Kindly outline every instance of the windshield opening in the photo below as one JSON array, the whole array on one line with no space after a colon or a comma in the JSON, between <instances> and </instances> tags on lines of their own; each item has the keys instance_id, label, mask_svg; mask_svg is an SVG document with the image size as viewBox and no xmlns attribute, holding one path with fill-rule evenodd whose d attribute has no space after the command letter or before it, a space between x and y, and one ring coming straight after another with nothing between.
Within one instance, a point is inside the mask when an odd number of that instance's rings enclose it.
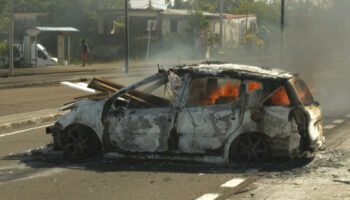
<instances>
[{"instance_id":1,"label":"windshield opening","mask_svg":"<svg viewBox=\"0 0 350 200\"><path fill-rule=\"evenodd\" d=\"M140 82L133 85L122 89L123 91L120 95L116 103L120 105L126 105L127 108L143 108L162 107L166 107L170 105L172 101L175 97L178 88L172 83L178 83L179 80L175 81L173 80L175 75L171 75L157 74L159 75L149 77ZM123 103L119 102L122 101Z\"/></svg>"}]
</instances>

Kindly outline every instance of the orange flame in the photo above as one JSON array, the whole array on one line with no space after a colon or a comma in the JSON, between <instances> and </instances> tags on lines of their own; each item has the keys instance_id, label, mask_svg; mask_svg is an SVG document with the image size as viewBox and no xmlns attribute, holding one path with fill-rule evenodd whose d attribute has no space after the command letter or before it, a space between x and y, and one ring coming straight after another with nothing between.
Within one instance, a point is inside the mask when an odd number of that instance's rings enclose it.
<instances>
[{"instance_id":1,"label":"orange flame","mask_svg":"<svg viewBox=\"0 0 350 200\"><path fill-rule=\"evenodd\" d=\"M248 91L249 93L254 92L254 91L262 88L262 83L255 81L249 81L248 86Z\"/></svg>"},{"instance_id":2,"label":"orange flame","mask_svg":"<svg viewBox=\"0 0 350 200\"><path fill-rule=\"evenodd\" d=\"M221 97L230 97L234 98L238 96L239 94L239 85L230 83L232 82L227 82L227 84L221 87L214 91L209 95L208 99L204 101L204 104L208 105L212 105L216 103L217 100Z\"/></svg>"},{"instance_id":3,"label":"orange flame","mask_svg":"<svg viewBox=\"0 0 350 200\"><path fill-rule=\"evenodd\" d=\"M281 106L288 106L290 105L290 101L286 91L284 87L281 87L271 96L271 100L274 105Z\"/></svg>"}]
</instances>

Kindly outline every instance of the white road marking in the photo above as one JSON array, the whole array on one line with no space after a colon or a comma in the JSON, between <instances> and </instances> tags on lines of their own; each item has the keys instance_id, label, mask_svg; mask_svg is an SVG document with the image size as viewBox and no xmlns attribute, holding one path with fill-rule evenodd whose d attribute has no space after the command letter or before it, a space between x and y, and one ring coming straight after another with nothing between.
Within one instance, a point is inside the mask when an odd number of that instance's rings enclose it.
<instances>
[{"instance_id":1,"label":"white road marking","mask_svg":"<svg viewBox=\"0 0 350 200\"><path fill-rule=\"evenodd\" d=\"M216 193L209 193L205 194L195 200L214 200L220 196L220 194Z\"/></svg>"},{"instance_id":2,"label":"white road marking","mask_svg":"<svg viewBox=\"0 0 350 200\"><path fill-rule=\"evenodd\" d=\"M204 173L200 173L197 175L202 176L204 175Z\"/></svg>"},{"instance_id":3,"label":"white road marking","mask_svg":"<svg viewBox=\"0 0 350 200\"><path fill-rule=\"evenodd\" d=\"M349 118L350 118L350 114L348 114L344 117Z\"/></svg>"},{"instance_id":4,"label":"white road marking","mask_svg":"<svg viewBox=\"0 0 350 200\"><path fill-rule=\"evenodd\" d=\"M242 178L234 178L221 185L221 187L226 187L233 188L237 186L246 180Z\"/></svg>"},{"instance_id":5,"label":"white road marking","mask_svg":"<svg viewBox=\"0 0 350 200\"><path fill-rule=\"evenodd\" d=\"M337 119L335 120L331 123L340 124L344 122L344 120L342 119Z\"/></svg>"},{"instance_id":6,"label":"white road marking","mask_svg":"<svg viewBox=\"0 0 350 200\"><path fill-rule=\"evenodd\" d=\"M66 171L66 169L60 168L52 168L54 169L50 169L43 171L35 173L33 175L26 177L14 180L12 181L20 181L33 179L37 178L46 177L61 173L62 172Z\"/></svg>"},{"instance_id":7,"label":"white road marking","mask_svg":"<svg viewBox=\"0 0 350 200\"><path fill-rule=\"evenodd\" d=\"M18 131L8 133L2 134L1 133L0 138L3 137L9 136L22 133L29 131L35 130L38 129L44 128L53 124L47 124L45 125L44 125L36 127L31 128Z\"/></svg>"},{"instance_id":8,"label":"white road marking","mask_svg":"<svg viewBox=\"0 0 350 200\"><path fill-rule=\"evenodd\" d=\"M65 81L60 83L63 85L65 85L72 88L80 90L91 93L96 93L96 90L89 88L88 89L88 84L86 83L81 82L77 83L67 82L69 81Z\"/></svg>"},{"instance_id":9,"label":"white road marking","mask_svg":"<svg viewBox=\"0 0 350 200\"><path fill-rule=\"evenodd\" d=\"M331 129L335 127L335 125L331 124L324 126L324 129Z\"/></svg>"}]
</instances>

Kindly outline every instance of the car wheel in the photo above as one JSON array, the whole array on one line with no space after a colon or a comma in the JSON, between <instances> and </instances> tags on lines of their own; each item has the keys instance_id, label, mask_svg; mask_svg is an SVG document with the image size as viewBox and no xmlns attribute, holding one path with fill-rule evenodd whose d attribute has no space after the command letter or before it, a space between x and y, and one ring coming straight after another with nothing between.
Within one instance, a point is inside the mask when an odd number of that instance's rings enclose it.
<instances>
[{"instance_id":1,"label":"car wheel","mask_svg":"<svg viewBox=\"0 0 350 200\"><path fill-rule=\"evenodd\" d=\"M230 148L230 161L233 162L240 164L247 165L253 165L258 164L269 159L270 157L270 149L267 142L266 137L261 134L257 133L247 133L238 137Z\"/></svg>"},{"instance_id":2,"label":"car wheel","mask_svg":"<svg viewBox=\"0 0 350 200\"><path fill-rule=\"evenodd\" d=\"M92 156L96 155L100 152L101 148L100 142L98 138L94 132L88 127L80 125L72 125L66 129L64 136L64 140L63 145L64 155L69 159L75 160L91 158Z\"/></svg>"}]
</instances>

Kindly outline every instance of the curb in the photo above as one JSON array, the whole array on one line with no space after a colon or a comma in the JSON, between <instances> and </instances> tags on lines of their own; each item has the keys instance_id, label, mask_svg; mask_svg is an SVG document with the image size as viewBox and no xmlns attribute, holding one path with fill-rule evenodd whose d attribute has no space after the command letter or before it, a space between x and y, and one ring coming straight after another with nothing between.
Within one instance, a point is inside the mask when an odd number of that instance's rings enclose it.
<instances>
[{"instance_id":1,"label":"curb","mask_svg":"<svg viewBox=\"0 0 350 200\"><path fill-rule=\"evenodd\" d=\"M106 76L83 76L79 78L65 79L60 80L42 81L35 81L27 83L22 83L24 84L19 83L15 84L4 84L0 85L0 89L6 89L21 88L37 86L46 85L51 85L58 84L63 81L79 82L80 81L83 79L92 79L95 77L108 79L109 78L114 78L114 76L112 75Z\"/></svg>"},{"instance_id":2,"label":"curb","mask_svg":"<svg viewBox=\"0 0 350 200\"><path fill-rule=\"evenodd\" d=\"M42 81L38 80L25 83L1 83L0 81L0 89L6 89L21 88L37 86L46 85L51 85L58 84L63 81L79 82L83 80L90 80L94 78L110 79L115 78L120 78L125 76L124 74L112 75L105 74L103 75L82 75L78 77L75 76L74 78L71 77L58 79L54 80L50 80ZM139 73L134 74L130 74L132 73L128 74L128 77L133 77L143 75L148 75L147 73L143 74L137 74Z\"/></svg>"},{"instance_id":3,"label":"curb","mask_svg":"<svg viewBox=\"0 0 350 200\"><path fill-rule=\"evenodd\" d=\"M19 119L4 123L0 124L0 130L5 129L7 129L21 126L28 125L38 124L40 123L47 122L51 121L56 120L60 117L66 113L64 112L56 112L58 113L54 113L46 115L34 117L28 118ZM2 118L4 118L3 116Z\"/></svg>"}]
</instances>

